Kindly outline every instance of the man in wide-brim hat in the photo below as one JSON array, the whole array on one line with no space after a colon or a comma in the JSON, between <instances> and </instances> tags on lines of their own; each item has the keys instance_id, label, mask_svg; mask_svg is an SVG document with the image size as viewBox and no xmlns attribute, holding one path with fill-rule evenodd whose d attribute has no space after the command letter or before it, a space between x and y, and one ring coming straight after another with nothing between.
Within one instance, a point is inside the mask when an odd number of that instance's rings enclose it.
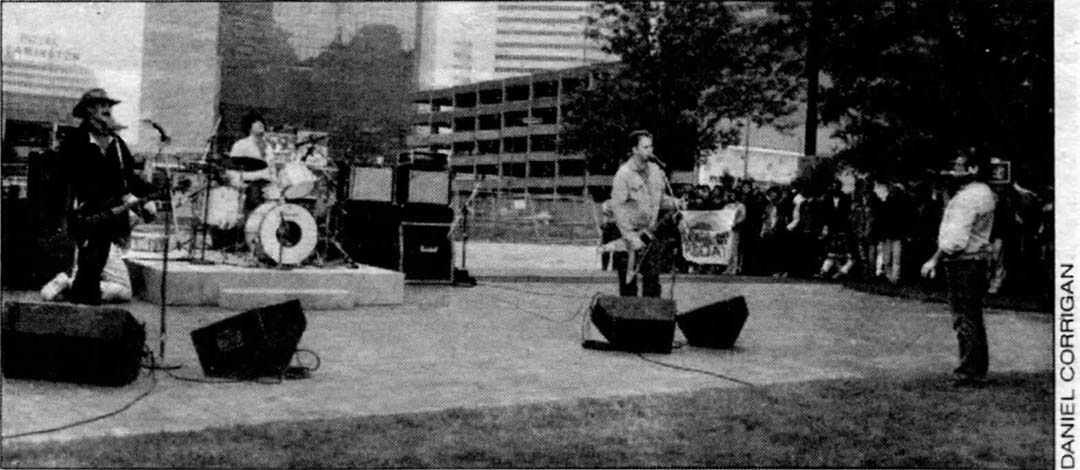
<instances>
[{"instance_id":1,"label":"man in wide-brim hat","mask_svg":"<svg viewBox=\"0 0 1080 470\"><path fill-rule=\"evenodd\" d=\"M112 117L112 107L120 101L110 97L103 89L92 89L85 93L73 109L73 116L83 119L81 125L73 132L66 136L60 147L61 160L67 173L65 177L68 188L68 229L78 248L76 273L68 299L74 303L97 304L101 302L100 281L112 244L120 243L130 235L129 211L142 205L146 211L153 211L153 206L142 200L153 192L154 187L139 177L135 170L135 162L125 143L114 131L120 127Z\"/></svg>"}]
</instances>

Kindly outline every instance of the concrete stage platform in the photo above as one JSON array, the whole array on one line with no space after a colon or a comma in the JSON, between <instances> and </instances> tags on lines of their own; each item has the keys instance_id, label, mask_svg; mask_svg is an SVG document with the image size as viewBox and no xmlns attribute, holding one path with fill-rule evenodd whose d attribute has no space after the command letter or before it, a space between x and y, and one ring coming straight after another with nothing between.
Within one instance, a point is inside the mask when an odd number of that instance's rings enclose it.
<instances>
[{"instance_id":1,"label":"concrete stage platform","mask_svg":"<svg viewBox=\"0 0 1080 470\"><path fill-rule=\"evenodd\" d=\"M218 306L230 309L244 310L293 299L299 299L306 310L341 310L363 305L402 305L404 294L404 275L400 272L363 265L356 268L341 267L329 268L301 267L286 269L235 266L223 264L200 265L182 261L169 261L166 283L166 301L168 305L195 305ZM162 263L157 260L127 259L135 297L153 303L160 303Z\"/></svg>"}]
</instances>

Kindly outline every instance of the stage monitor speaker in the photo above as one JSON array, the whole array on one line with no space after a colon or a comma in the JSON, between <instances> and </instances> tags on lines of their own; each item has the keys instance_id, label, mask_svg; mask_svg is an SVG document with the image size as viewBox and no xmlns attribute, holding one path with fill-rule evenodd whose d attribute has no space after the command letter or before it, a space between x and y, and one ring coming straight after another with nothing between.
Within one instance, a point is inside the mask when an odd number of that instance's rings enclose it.
<instances>
[{"instance_id":1,"label":"stage monitor speaker","mask_svg":"<svg viewBox=\"0 0 1080 470\"><path fill-rule=\"evenodd\" d=\"M401 225L400 239L401 253L401 271L404 275L406 281L448 283L453 281L453 245L449 237L450 225L443 223L426 223L404 222Z\"/></svg>"},{"instance_id":2,"label":"stage monitor speaker","mask_svg":"<svg viewBox=\"0 0 1080 470\"><path fill-rule=\"evenodd\" d=\"M674 336L676 307L674 301L669 299L633 297L599 296L593 306L591 313L591 321L615 349L634 352L670 353Z\"/></svg>"},{"instance_id":3,"label":"stage monitor speaker","mask_svg":"<svg viewBox=\"0 0 1080 470\"><path fill-rule=\"evenodd\" d=\"M383 167L369 167L355 166L350 169L349 188L348 199L354 201L382 202L389 203L394 201L394 172L393 168Z\"/></svg>"},{"instance_id":4,"label":"stage monitor speaker","mask_svg":"<svg viewBox=\"0 0 1080 470\"><path fill-rule=\"evenodd\" d=\"M727 349L733 347L748 318L748 308L744 297L738 296L733 298L698 308L678 315L676 320L689 345L699 347Z\"/></svg>"},{"instance_id":5,"label":"stage monitor speaker","mask_svg":"<svg viewBox=\"0 0 1080 470\"><path fill-rule=\"evenodd\" d=\"M288 367L306 326L306 320L299 299L254 309L197 329L190 333L204 374L213 377L228 377L245 379L268 376L278 376Z\"/></svg>"},{"instance_id":6,"label":"stage monitor speaker","mask_svg":"<svg viewBox=\"0 0 1080 470\"><path fill-rule=\"evenodd\" d=\"M0 341L0 367L5 377L39 379L116 386L132 383L138 376L145 347L145 327L127 311L119 308L56 303L8 302L4 304L2 316L2 337Z\"/></svg>"},{"instance_id":7,"label":"stage monitor speaker","mask_svg":"<svg viewBox=\"0 0 1080 470\"><path fill-rule=\"evenodd\" d=\"M341 220L340 241L344 249L351 259L358 263L394 270L400 269L400 253L399 244L401 217L400 207L390 203L357 201L347 201L339 206L343 213Z\"/></svg>"}]
</instances>

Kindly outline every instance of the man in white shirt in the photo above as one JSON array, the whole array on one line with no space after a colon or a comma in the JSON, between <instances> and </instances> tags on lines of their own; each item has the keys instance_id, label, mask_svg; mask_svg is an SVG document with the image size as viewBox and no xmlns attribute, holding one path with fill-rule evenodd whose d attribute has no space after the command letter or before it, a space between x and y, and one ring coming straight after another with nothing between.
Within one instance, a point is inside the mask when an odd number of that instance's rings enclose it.
<instances>
[{"instance_id":1,"label":"man in white shirt","mask_svg":"<svg viewBox=\"0 0 1080 470\"><path fill-rule=\"evenodd\" d=\"M230 158L251 158L266 161L266 143L264 139L266 128L264 118L256 112L250 112L242 120L242 125L246 132L247 136L235 142L228 153ZM244 172L234 171L229 171L228 175L231 185L239 189L244 189L246 194L245 212L249 212L262 202L266 186L275 182L271 162L267 162L267 167L261 170Z\"/></svg>"},{"instance_id":2,"label":"man in white shirt","mask_svg":"<svg viewBox=\"0 0 1080 470\"><path fill-rule=\"evenodd\" d=\"M994 221L995 197L989 186L983 182L984 165L979 165L966 154L955 159L952 170L946 174L960 188L946 206L939 230L937 252L922 266L922 276L933 278L939 263L943 264L946 272L950 305L953 312L954 325L959 345L960 364L954 372L957 376L956 386L975 385L984 383L988 368L988 348L983 317L983 298L987 289L991 231Z\"/></svg>"},{"instance_id":3,"label":"man in white shirt","mask_svg":"<svg viewBox=\"0 0 1080 470\"><path fill-rule=\"evenodd\" d=\"M648 297L660 297L659 274L671 260L671 244L669 240L657 240L656 232L659 225L661 208L672 209L679 207L673 196L665 194L668 186L667 177L653 155L653 137L648 131L636 131L630 134L629 142L631 149L630 157L617 171L613 179L610 204L616 225L630 253L616 253L612 261L619 274L619 288L621 296L634 296L638 294L637 273L642 277L642 295Z\"/></svg>"}]
</instances>

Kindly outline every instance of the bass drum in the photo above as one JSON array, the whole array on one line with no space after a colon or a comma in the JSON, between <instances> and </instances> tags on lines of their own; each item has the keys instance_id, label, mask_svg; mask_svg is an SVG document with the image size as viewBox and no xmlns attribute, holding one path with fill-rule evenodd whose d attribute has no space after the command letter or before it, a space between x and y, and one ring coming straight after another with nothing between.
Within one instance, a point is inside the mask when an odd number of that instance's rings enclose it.
<instances>
[{"instance_id":1,"label":"bass drum","mask_svg":"<svg viewBox=\"0 0 1080 470\"><path fill-rule=\"evenodd\" d=\"M318 240L317 226L314 217L304 207L294 204L275 202L267 202L255 209L248 218L245 225L245 239L258 258L282 265L298 265L308 258L315 250Z\"/></svg>"}]
</instances>

